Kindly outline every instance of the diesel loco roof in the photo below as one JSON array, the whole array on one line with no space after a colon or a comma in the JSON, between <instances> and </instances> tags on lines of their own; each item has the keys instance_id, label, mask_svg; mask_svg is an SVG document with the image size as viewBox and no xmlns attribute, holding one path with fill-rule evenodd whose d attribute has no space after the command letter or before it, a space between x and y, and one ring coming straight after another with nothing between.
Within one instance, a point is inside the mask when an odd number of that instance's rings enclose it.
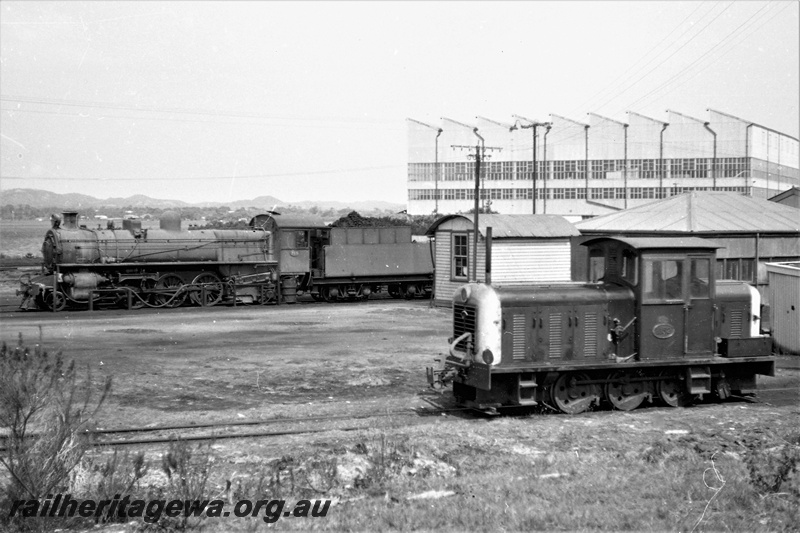
<instances>
[{"instance_id":1,"label":"diesel loco roof","mask_svg":"<svg viewBox=\"0 0 800 533\"><path fill-rule=\"evenodd\" d=\"M506 287L493 287L503 306L517 307L537 306L544 302L552 305L561 302L565 304L572 303L596 303L601 300L612 301L632 299L634 295L631 289L615 285L599 283L566 282L541 285Z\"/></svg>"}]
</instances>

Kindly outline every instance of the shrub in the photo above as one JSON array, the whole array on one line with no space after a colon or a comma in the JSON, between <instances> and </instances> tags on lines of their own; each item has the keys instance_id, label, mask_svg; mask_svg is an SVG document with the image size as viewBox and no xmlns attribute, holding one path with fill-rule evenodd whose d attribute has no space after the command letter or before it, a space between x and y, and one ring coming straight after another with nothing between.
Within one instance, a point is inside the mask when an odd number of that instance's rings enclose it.
<instances>
[{"instance_id":1,"label":"shrub","mask_svg":"<svg viewBox=\"0 0 800 533\"><path fill-rule=\"evenodd\" d=\"M21 334L16 346L10 347L4 342L0 348L0 426L6 433L4 450L0 456L0 462L9 473L9 481L5 496L8 503L16 499L41 500L53 493L66 490L70 473L81 460L90 445L88 425L103 403L111 388L111 379L107 378L97 398L87 369L87 379L79 381L74 362L65 363L61 351L52 356L38 344L32 349L24 345ZM0 513L5 518L8 513Z\"/></svg>"}]
</instances>

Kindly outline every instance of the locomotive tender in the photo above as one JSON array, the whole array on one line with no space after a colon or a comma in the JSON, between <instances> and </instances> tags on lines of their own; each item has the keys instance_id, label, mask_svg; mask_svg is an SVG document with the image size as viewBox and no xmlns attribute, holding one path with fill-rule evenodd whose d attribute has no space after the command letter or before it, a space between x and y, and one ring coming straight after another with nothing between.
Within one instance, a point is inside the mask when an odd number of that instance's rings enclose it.
<instances>
[{"instance_id":1,"label":"locomotive tender","mask_svg":"<svg viewBox=\"0 0 800 533\"><path fill-rule=\"evenodd\" d=\"M546 405L571 415L606 401L619 410L630 410L657 399L670 406L682 405L709 393L723 399L737 392L756 388L756 374L774 376L771 338L759 335L760 295L745 282L714 280L716 244L700 238L646 238L604 237L583 243L589 247L590 268L598 282L554 284L507 288L471 283L456 291L453 301L453 335L442 369L427 368L428 380L435 389L452 382L454 397L464 405L491 412L500 407Z\"/></svg>"},{"instance_id":2,"label":"locomotive tender","mask_svg":"<svg viewBox=\"0 0 800 533\"><path fill-rule=\"evenodd\" d=\"M188 303L201 306L212 306L224 301L236 303L295 303L298 292L307 292L317 300L362 299L385 288L394 297L428 296L432 289L432 260L427 246L411 242L410 228L381 228L382 241L347 244L348 229L327 227L321 221L273 214L258 215L251 220L249 230L182 230L179 215L167 212L161 217L159 229L143 229L139 220L123 220L122 228L92 229L80 224L78 212L65 212L61 217L53 216L42 246L43 274L36 277L25 276L20 280L24 306L32 302L40 309L59 311L69 306L77 308L112 303L124 308L175 307Z\"/></svg>"}]
</instances>

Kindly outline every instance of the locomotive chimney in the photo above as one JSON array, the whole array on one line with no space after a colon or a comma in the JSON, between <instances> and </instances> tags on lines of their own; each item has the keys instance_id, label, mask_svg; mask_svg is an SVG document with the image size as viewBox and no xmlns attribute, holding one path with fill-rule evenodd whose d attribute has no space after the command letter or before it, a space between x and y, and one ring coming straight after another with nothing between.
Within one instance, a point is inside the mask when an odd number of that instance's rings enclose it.
<instances>
[{"instance_id":1,"label":"locomotive chimney","mask_svg":"<svg viewBox=\"0 0 800 533\"><path fill-rule=\"evenodd\" d=\"M77 229L78 225L78 220L79 216L78 212L62 212L62 218L61 227L65 229Z\"/></svg>"}]
</instances>

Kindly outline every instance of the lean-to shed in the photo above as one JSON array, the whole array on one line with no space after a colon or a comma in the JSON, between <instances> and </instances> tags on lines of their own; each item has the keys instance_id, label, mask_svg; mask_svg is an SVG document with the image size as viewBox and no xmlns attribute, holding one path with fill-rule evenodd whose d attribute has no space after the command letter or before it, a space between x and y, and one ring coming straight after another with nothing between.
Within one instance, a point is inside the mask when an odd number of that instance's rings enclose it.
<instances>
[{"instance_id":1,"label":"lean-to shed","mask_svg":"<svg viewBox=\"0 0 800 533\"><path fill-rule=\"evenodd\" d=\"M771 322L775 351L781 353L800 355L800 262L788 262L784 263L766 263L769 279L769 296L771 304Z\"/></svg>"},{"instance_id":2,"label":"lean-to shed","mask_svg":"<svg viewBox=\"0 0 800 533\"><path fill-rule=\"evenodd\" d=\"M555 215L508 215L488 214L479 216L479 239L477 253L477 280L483 283L486 279L486 243L487 228L492 227L491 252L491 284L501 286L518 285L551 281L570 282L570 238L580 235L577 229L563 217ZM435 277L434 284L435 304L449 307L456 289L473 278L470 274L473 265L474 221L472 213L443 216L426 231L427 235L434 238Z\"/></svg>"}]
</instances>

